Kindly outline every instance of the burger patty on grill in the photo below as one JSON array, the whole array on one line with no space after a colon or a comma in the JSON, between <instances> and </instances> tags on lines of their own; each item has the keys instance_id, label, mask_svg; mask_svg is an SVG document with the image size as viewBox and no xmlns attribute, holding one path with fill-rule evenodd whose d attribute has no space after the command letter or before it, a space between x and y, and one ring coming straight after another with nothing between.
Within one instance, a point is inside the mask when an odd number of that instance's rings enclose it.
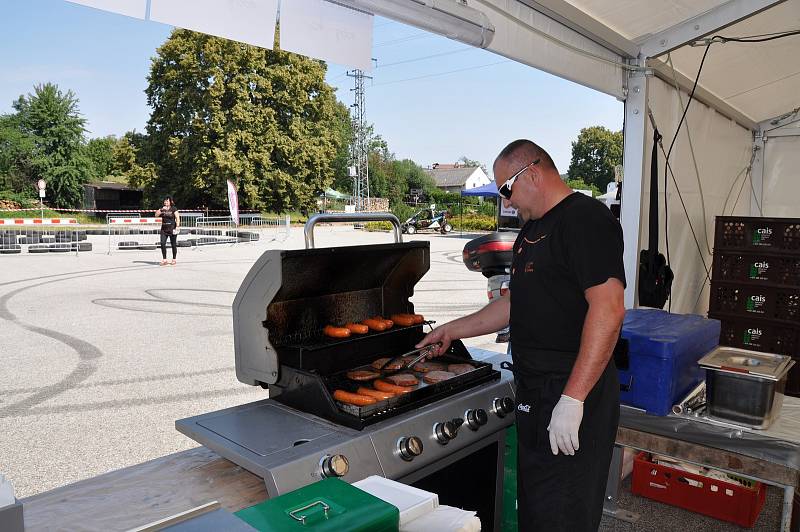
<instances>
[{"instance_id":1,"label":"burger patty on grill","mask_svg":"<svg viewBox=\"0 0 800 532\"><path fill-rule=\"evenodd\" d=\"M432 371L427 373L423 377L423 379L426 383L433 384L455 377L456 375L455 373L447 371Z\"/></svg>"}]
</instances>

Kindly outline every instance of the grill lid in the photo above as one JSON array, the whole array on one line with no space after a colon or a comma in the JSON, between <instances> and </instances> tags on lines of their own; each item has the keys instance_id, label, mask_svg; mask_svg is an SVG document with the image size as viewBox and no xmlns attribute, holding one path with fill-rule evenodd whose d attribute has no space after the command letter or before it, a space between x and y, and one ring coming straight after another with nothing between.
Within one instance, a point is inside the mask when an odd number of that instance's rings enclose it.
<instances>
[{"instance_id":1,"label":"grill lid","mask_svg":"<svg viewBox=\"0 0 800 532\"><path fill-rule=\"evenodd\" d=\"M784 377L791 367L791 358L783 355L764 353L742 349L720 346L704 356L698 362L702 368L713 370L739 373L767 379L777 381Z\"/></svg>"},{"instance_id":2,"label":"grill lid","mask_svg":"<svg viewBox=\"0 0 800 532\"><path fill-rule=\"evenodd\" d=\"M255 263L245 278L234 300L233 309L237 379L248 384L273 384L278 381L280 365L293 360L298 345L319 343L323 327L328 324L342 325L349 321L357 322L376 315L413 312L413 306L409 300L416 284L430 267L429 242L416 241L407 243L291 250L271 250L264 253ZM335 355L347 356L349 349L343 349Z\"/></svg>"}]
</instances>

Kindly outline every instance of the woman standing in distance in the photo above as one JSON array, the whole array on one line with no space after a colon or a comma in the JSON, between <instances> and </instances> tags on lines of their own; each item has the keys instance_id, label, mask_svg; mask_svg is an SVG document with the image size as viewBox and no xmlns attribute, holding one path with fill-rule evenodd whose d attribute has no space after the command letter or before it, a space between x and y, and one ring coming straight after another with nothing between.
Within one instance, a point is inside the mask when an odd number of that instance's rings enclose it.
<instances>
[{"instance_id":1,"label":"woman standing in distance","mask_svg":"<svg viewBox=\"0 0 800 532\"><path fill-rule=\"evenodd\" d=\"M167 196L164 200L163 207L155 211L155 215L161 217L162 223L160 231L160 244L162 256L161 267L169 264L176 265L177 245L177 237L180 225L179 213L175 206L173 199ZM166 243L167 237L169 237L172 250L172 260L168 264L166 250Z\"/></svg>"}]
</instances>

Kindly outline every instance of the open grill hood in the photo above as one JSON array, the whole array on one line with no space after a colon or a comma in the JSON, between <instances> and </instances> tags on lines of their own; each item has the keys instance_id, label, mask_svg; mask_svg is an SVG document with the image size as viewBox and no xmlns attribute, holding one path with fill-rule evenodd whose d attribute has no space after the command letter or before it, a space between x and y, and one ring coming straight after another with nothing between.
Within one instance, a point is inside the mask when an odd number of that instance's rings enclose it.
<instances>
[{"instance_id":1,"label":"open grill hood","mask_svg":"<svg viewBox=\"0 0 800 532\"><path fill-rule=\"evenodd\" d=\"M350 367L377 352L381 333L372 333L341 340L324 337L321 330L328 324L342 325L349 321L358 322L368 317L413 312L413 305L409 300L416 284L430 268L430 250L427 241L391 244L292 250L269 250L259 258L245 277L233 303L234 335L237 379L251 385L267 385L279 382L282 365L326 374Z\"/></svg>"}]
</instances>

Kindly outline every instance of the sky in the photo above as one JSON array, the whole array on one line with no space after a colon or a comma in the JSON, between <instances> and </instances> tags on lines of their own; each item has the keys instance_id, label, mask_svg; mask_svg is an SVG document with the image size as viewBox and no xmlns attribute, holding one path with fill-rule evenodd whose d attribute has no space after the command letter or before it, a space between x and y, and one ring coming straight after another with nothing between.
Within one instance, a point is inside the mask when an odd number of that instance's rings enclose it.
<instances>
[{"instance_id":1,"label":"sky","mask_svg":"<svg viewBox=\"0 0 800 532\"><path fill-rule=\"evenodd\" d=\"M378 62L366 84L366 116L398 159L409 158L425 167L434 163L451 163L464 156L484 163L490 171L495 156L507 143L518 138L528 138L546 148L563 174L569 166L571 145L582 128L598 124L617 131L622 128L623 104L614 98L482 50L376 16L374 24L373 56ZM119 135L134 129L143 132L150 112L144 92L151 59L160 45L169 37L172 27L150 21L143 21L58 0L3 0L0 21L0 114L12 112L11 103L39 83L54 82L63 90L72 90L80 100L79 109L87 120L88 137ZM337 89L337 97L347 105L351 105L353 80L346 75L349 67L329 63L327 81Z\"/></svg>"}]
</instances>

